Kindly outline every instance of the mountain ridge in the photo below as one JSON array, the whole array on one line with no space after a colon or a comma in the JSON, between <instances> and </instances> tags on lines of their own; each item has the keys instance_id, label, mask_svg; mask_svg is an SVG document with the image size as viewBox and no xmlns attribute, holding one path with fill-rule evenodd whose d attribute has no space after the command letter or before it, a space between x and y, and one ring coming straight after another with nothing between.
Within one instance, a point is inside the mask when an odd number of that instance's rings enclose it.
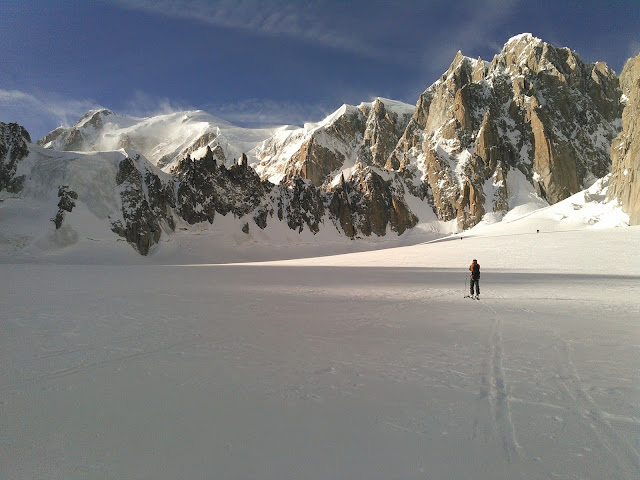
<instances>
[{"instance_id":1,"label":"mountain ridge","mask_svg":"<svg viewBox=\"0 0 640 480\"><path fill-rule=\"evenodd\" d=\"M552 46L528 33L512 37L490 62L469 58L458 52L447 71L421 94L415 106L383 98L355 105L344 105L319 122L266 129L245 129L198 110L141 118L119 115L106 108L90 111L71 127L55 129L34 145L26 143L28 162L3 154L3 187L8 193L50 168L57 169L58 185L50 185L48 196L59 205L54 224L59 245L72 245L82 227L68 225L76 205L88 205L97 218L107 220L110 231L129 242L142 256L153 252L161 237L204 224L214 225L220 215L237 217L242 234L248 238L276 222L300 234L306 230L315 236L327 228L352 239L405 233L420 224L438 224L442 233L470 228L483 221L496 222L523 200L554 204L588 187L611 171L610 144L622 128L619 78L601 62L585 64L573 50ZM80 182L91 177L83 162L94 166L103 178L98 203ZM16 138L22 136L15 127L2 127ZM16 142L3 135L4 149ZM55 162L48 152L61 151Z\"/></svg>"}]
</instances>

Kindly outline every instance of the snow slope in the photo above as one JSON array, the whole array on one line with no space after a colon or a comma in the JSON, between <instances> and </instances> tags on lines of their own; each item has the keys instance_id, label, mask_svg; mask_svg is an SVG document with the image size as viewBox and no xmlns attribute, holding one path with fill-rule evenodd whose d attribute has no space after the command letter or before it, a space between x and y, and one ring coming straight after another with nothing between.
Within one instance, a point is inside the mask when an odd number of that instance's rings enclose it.
<instances>
[{"instance_id":1,"label":"snow slope","mask_svg":"<svg viewBox=\"0 0 640 480\"><path fill-rule=\"evenodd\" d=\"M174 479L178 478L257 479L309 478L426 479L637 479L640 475L638 435L640 427L640 255L640 227L610 228L624 218L613 204L597 202L603 185L559 204L541 209L524 206L498 223L484 224L462 234L397 248L332 256L246 264L88 265L83 252L67 256L67 265L17 263L5 255L0 264L0 445L0 479ZM475 257L482 266L481 301L464 299L468 264ZM216 247L207 242L188 244L191 249ZM309 254L320 245L306 245Z\"/></svg>"}]
</instances>

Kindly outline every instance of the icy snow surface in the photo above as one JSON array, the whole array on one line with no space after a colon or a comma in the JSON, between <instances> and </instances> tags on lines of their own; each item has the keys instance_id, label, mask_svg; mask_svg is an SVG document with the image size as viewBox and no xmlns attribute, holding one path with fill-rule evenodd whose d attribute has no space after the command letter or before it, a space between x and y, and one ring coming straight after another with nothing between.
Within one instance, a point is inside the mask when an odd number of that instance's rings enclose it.
<instances>
[{"instance_id":1,"label":"icy snow surface","mask_svg":"<svg viewBox=\"0 0 640 480\"><path fill-rule=\"evenodd\" d=\"M5 253L0 268L0 478L5 479L410 479L639 479L640 379L640 227L609 228L624 222L624 216L610 204L597 202L602 187L596 186L554 206L537 209L530 203L494 224L484 223L463 234L410 246L342 255L260 263L159 265L171 259L166 245L143 265L127 265L131 248L123 242L109 252L120 265L86 265L85 246L64 258L70 264L16 263ZM468 265L476 257L482 266L481 301L464 298ZM217 243L191 243L188 248L215 250ZM307 253L320 252L318 245L309 244Z\"/></svg>"}]
</instances>

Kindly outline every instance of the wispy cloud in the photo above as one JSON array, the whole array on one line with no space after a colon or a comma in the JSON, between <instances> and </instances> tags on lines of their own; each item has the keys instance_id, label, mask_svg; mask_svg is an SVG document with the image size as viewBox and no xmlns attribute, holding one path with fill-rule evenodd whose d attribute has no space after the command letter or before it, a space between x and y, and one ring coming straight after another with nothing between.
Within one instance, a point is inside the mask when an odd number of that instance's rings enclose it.
<instances>
[{"instance_id":1,"label":"wispy cloud","mask_svg":"<svg viewBox=\"0 0 640 480\"><path fill-rule=\"evenodd\" d=\"M281 0L262 1L252 0L220 0L216 1L196 0L168 1L138 0L116 0L123 7L176 18L187 18L227 28L236 29L259 34L273 36L282 35L302 39L332 47L363 52L369 51L369 46L361 42L357 37L336 28L333 23L326 21L327 16L322 13L327 4L320 2L292 2Z\"/></svg>"},{"instance_id":2,"label":"wispy cloud","mask_svg":"<svg viewBox=\"0 0 640 480\"><path fill-rule=\"evenodd\" d=\"M236 103L220 105L213 104L206 107L207 111L239 126L254 127L266 127L289 124L301 126L305 123L319 121L340 105L328 107L324 105L299 102L286 102L267 99L248 99Z\"/></svg>"},{"instance_id":3,"label":"wispy cloud","mask_svg":"<svg viewBox=\"0 0 640 480\"><path fill-rule=\"evenodd\" d=\"M278 101L269 99L247 99L234 103L193 106L163 97L157 97L137 89L131 98L115 112L136 117L147 117L181 111L202 109L225 120L240 126L253 127L267 127L288 124L300 126L307 122L319 121L340 106L313 103ZM40 93L34 94L22 91L0 89L0 121L7 123L16 122L25 127L34 141L42 137L52 130L60 126L68 127L80 119L87 111L101 107L97 102L90 100L65 99L54 93Z\"/></svg>"},{"instance_id":4,"label":"wispy cloud","mask_svg":"<svg viewBox=\"0 0 640 480\"><path fill-rule=\"evenodd\" d=\"M138 117L147 117L181 111L192 110L196 109L194 106L175 100L164 97L157 97L149 94L141 90L136 90L131 98L125 102L120 113Z\"/></svg>"},{"instance_id":5,"label":"wispy cloud","mask_svg":"<svg viewBox=\"0 0 640 480\"><path fill-rule=\"evenodd\" d=\"M0 89L0 121L7 122L17 122L28 130L34 140L43 136L48 132L59 126L67 126L76 122L84 113L94 108L100 108L96 101L90 100L65 99L54 93L30 93L17 90L10 90Z\"/></svg>"},{"instance_id":6,"label":"wispy cloud","mask_svg":"<svg viewBox=\"0 0 640 480\"><path fill-rule=\"evenodd\" d=\"M285 125L302 125L307 122L319 121L339 105L328 106L317 103L311 103L252 98L242 100L232 103L212 103L196 106L164 97L157 97L141 90L136 90L133 95L118 112L136 117L147 117L191 110L203 110L233 124L252 128Z\"/></svg>"},{"instance_id":7,"label":"wispy cloud","mask_svg":"<svg viewBox=\"0 0 640 480\"><path fill-rule=\"evenodd\" d=\"M416 20L416 13L406 8L396 8L404 2L372 2L368 0L353 0L349 2L338 2L330 0L314 0L295 2L288 0L185 0L165 1L143 0L116 0L117 4L123 8L174 18L190 19L216 26L246 32L250 34L274 37L286 37L318 46L392 64L406 64L415 60L415 40L423 30ZM430 1L418 7L421 13L428 15Z\"/></svg>"}]
</instances>

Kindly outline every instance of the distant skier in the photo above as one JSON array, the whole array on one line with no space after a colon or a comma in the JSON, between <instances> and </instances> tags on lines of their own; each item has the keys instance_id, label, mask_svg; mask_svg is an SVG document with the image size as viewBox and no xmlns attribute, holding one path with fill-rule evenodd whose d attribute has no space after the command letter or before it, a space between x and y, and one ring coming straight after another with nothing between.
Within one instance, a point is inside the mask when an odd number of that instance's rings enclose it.
<instances>
[{"instance_id":1,"label":"distant skier","mask_svg":"<svg viewBox=\"0 0 640 480\"><path fill-rule=\"evenodd\" d=\"M478 264L475 258L469 268L470 272L471 272L470 277L471 277L470 282L470 297L479 299L480 291L479 287L480 271L480 265ZM475 298L474 295L474 284L475 286Z\"/></svg>"}]
</instances>

